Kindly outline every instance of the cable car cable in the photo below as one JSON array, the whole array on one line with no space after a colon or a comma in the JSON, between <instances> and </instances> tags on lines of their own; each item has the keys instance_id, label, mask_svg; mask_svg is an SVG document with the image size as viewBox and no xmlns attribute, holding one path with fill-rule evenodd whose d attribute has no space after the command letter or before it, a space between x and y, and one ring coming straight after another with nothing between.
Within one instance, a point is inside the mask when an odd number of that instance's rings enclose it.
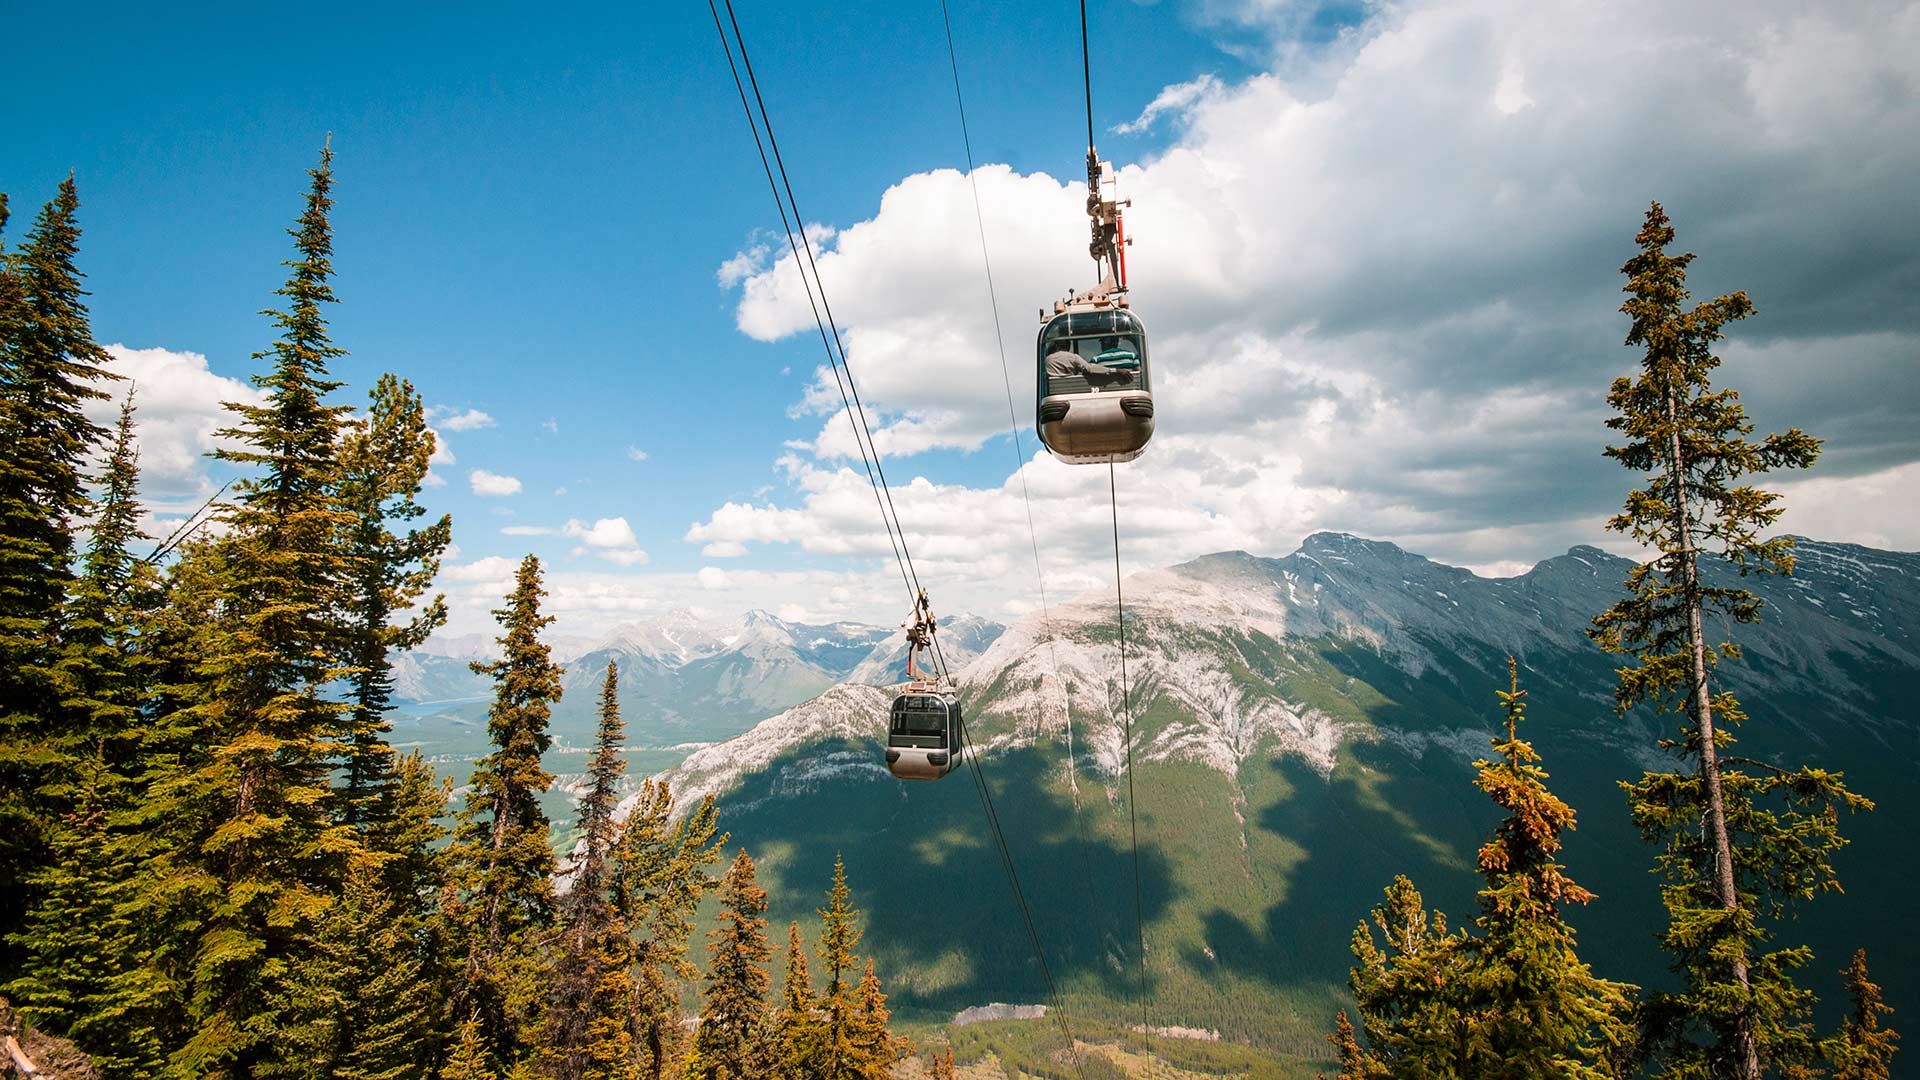
<instances>
[{"instance_id":1,"label":"cable car cable","mask_svg":"<svg viewBox=\"0 0 1920 1080\"><path fill-rule=\"evenodd\" d=\"M1082 883L1090 910L1095 906L1097 896L1087 855L1091 842L1079 802L1074 746L1071 696L1060 674L1056 634L1047 593L1030 493L1025 472L1026 459L1021 446L1018 417L1014 401L983 214L957 62L957 54L947 0L939 0L956 97L956 104L967 165L967 175L975 212L994 331L1009 414L1009 426L1028 528L1052 676L1060 684L1067 739L1067 775L1075 823L1080 839Z\"/></svg>"},{"instance_id":2,"label":"cable car cable","mask_svg":"<svg viewBox=\"0 0 1920 1080\"><path fill-rule=\"evenodd\" d=\"M1129 678L1127 673L1125 617L1117 513L1117 488L1114 465L1109 461L1110 502L1114 555L1121 694L1126 754L1129 820L1133 855L1134 901L1139 961L1139 996L1142 1019L1142 1032L1150 1073L1152 1058L1151 1040L1152 1032L1148 1014L1147 972L1140 863L1138 852L1137 803L1134 784L1133 739Z\"/></svg>"},{"instance_id":3,"label":"cable car cable","mask_svg":"<svg viewBox=\"0 0 1920 1080\"><path fill-rule=\"evenodd\" d=\"M826 348L838 382L839 368L845 368L846 383L842 388L843 402L856 425L856 445L868 467L869 482L875 489L877 503L885 498L881 513L891 541L897 533L898 542L894 552L911 595L918 597L920 590L905 532L893 503L865 413L830 307L803 224L796 244L793 224L804 222L791 187L757 80L730 0L724 0L734 32L734 43L739 46L741 63L747 69L747 81L753 88L760 115L756 124L728 44L725 28L721 26L716 5L708 0L710 10L722 42L739 96L746 112L765 171L780 211L781 219L796 260L796 270L801 252L805 252L808 270L812 272L812 283L806 286L811 307L815 288L819 293L819 306L812 309L825 344L830 329L833 343ZM1067 1012L1044 956L1018 876L976 754L970 752L969 758L996 845L1012 886L1040 967L1071 1047L1073 1043ZM935 657L944 679L950 674L936 635L933 640ZM767 146L773 150L773 168L769 168L759 138L761 126L766 128ZM959 719L963 744L972 747L963 716ZM774 167L780 172L780 186L775 188L773 179ZM781 202L780 187L785 189L787 201ZM794 212L790 223L786 211L789 206ZM844 400L849 389L852 393L851 403ZM807 274L802 272L803 285L807 283ZM827 312L823 321L821 314L822 308Z\"/></svg>"},{"instance_id":4,"label":"cable car cable","mask_svg":"<svg viewBox=\"0 0 1920 1080\"><path fill-rule=\"evenodd\" d=\"M804 226L804 218L797 204L744 41L730 0L723 0L755 99L787 200L793 210L795 223L799 225L799 242L820 295L821 306L826 312L826 325L831 334L852 395L852 410L872 452L872 470L878 474L878 491L883 495L895 529L899 532L900 548L910 585L910 594L918 593L920 585L912 560L905 533L894 505L879 453L866 418L865 410L824 288ZM944 658L939 658L942 674L946 674Z\"/></svg>"},{"instance_id":5,"label":"cable car cable","mask_svg":"<svg viewBox=\"0 0 1920 1080\"><path fill-rule=\"evenodd\" d=\"M810 279L803 271L800 276L845 409L854 428L854 437L895 558L910 596L917 592L914 580L909 571L910 562L902 557L901 544L905 536L896 541L897 520L889 518L886 506L882 505L879 485L875 482L873 465L869 458L855 409L848 396L848 389L840 371L841 361L828 340L827 327L813 293L818 278ZM799 245L795 242L793 225L789 221L786 203L782 200L760 138L760 123L756 121L733 59L732 51L713 0L709 0L709 6L759 156L798 270L800 258ZM793 219L800 219L796 206ZM773 140L770 125L767 139ZM742 41L742 60L746 59ZM824 287L820 301L824 303Z\"/></svg>"}]
</instances>

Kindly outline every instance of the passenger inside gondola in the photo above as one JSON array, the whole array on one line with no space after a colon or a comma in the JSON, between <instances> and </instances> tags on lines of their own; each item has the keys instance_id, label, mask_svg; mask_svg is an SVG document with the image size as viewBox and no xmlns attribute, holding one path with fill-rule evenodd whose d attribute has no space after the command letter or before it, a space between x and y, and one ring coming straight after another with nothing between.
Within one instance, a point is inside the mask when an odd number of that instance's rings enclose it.
<instances>
[{"instance_id":1,"label":"passenger inside gondola","mask_svg":"<svg viewBox=\"0 0 1920 1080\"><path fill-rule=\"evenodd\" d=\"M1111 363L1086 360L1075 348L1078 342L1071 340L1057 342L1054 350L1045 357L1051 393L1074 392L1069 386L1054 387L1054 380L1078 377L1086 380L1091 390L1111 385L1132 385L1133 375L1127 366L1137 366L1137 355L1130 350L1120 351L1117 338L1105 338L1102 343L1113 342L1113 349L1103 348L1100 357L1105 361L1110 355L1119 363Z\"/></svg>"}]
</instances>

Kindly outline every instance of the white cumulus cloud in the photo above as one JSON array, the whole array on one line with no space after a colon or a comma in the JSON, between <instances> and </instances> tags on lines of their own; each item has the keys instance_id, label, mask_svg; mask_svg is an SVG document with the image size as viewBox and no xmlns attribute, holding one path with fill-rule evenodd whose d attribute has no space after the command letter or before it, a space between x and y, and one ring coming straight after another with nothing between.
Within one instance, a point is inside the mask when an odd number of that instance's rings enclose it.
<instances>
[{"instance_id":1,"label":"white cumulus cloud","mask_svg":"<svg viewBox=\"0 0 1920 1080\"><path fill-rule=\"evenodd\" d=\"M264 394L247 382L213 373L204 354L160 348L135 348L116 343L105 346L109 369L128 381L101 384L110 398L86 403L85 412L96 423L110 430L130 383L133 389L143 499L153 506L189 509L214 491L213 470L226 477L234 467L212 462L207 455L220 446L233 446L232 441L215 437L215 431L234 425L239 419L223 406L227 402L257 406L265 400Z\"/></svg>"},{"instance_id":2,"label":"white cumulus cloud","mask_svg":"<svg viewBox=\"0 0 1920 1080\"><path fill-rule=\"evenodd\" d=\"M474 469L469 472L470 488L475 495L486 497L510 496L519 493L522 489L521 481L515 477L493 473L484 469Z\"/></svg>"},{"instance_id":3,"label":"white cumulus cloud","mask_svg":"<svg viewBox=\"0 0 1920 1080\"><path fill-rule=\"evenodd\" d=\"M1920 460L1920 383L1911 372L1920 348L1920 227L1906 179L1920 170L1920 7L1884 0L1829 5L1460 0L1373 6L1311 65L1277 43L1273 70L1235 83L1198 77L1165 89L1134 123L1176 120L1176 140L1154 158L1120 163L1134 304L1151 330L1158 431L1146 456L1119 471L1124 554L1145 564L1236 546L1277 553L1320 527L1369 533L1466 566L1505 571L1578 543L1609 542L1601 527L1634 479L1603 458L1606 384L1636 361L1624 348L1618 271L1651 198L1673 213L1698 297L1745 287L1761 314L1732 328L1721 380L1740 391L1762 427L1798 425L1829 440L1821 470L1837 483ZM1033 492L1038 545L1061 586L1098 584L1106 472L1029 457L1004 484L973 487L917 478L901 456L1005 444L1009 422L1002 349L1019 425L1031 423L1034 308L1088 281L1083 181L985 164L975 172L1000 301L1002 340L995 341L968 178L952 169L915 173L893 183L867 218L842 226L817 258L915 553L990 596L1012 596L1033 575L1019 480ZM684 537L718 556L760 544L891 561L864 476L844 467L855 447L832 376L818 367L793 409L820 425L789 462L786 493L721 505ZM814 330L795 260L778 249L739 264L737 327L764 342ZM1210 7L1211 24L1301 31L1289 6L1255 0ZM1842 488L1804 488L1814 503Z\"/></svg>"},{"instance_id":4,"label":"white cumulus cloud","mask_svg":"<svg viewBox=\"0 0 1920 1080\"><path fill-rule=\"evenodd\" d=\"M450 409L437 408L433 410L436 426L460 432L492 427L496 424L494 418L486 412L472 408L457 412Z\"/></svg>"}]
</instances>

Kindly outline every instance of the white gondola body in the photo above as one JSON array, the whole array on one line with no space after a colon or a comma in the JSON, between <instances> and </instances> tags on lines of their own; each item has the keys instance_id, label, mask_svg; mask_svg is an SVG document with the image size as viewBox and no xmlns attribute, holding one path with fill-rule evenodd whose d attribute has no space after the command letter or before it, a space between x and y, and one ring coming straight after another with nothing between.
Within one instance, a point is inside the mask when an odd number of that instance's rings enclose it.
<instances>
[{"instance_id":1,"label":"white gondola body","mask_svg":"<svg viewBox=\"0 0 1920 1080\"><path fill-rule=\"evenodd\" d=\"M891 709L885 758L889 772L896 778L906 780L938 780L960 765L963 752L960 705L954 694L938 686L922 683L911 683L897 696Z\"/></svg>"},{"instance_id":2,"label":"white gondola body","mask_svg":"<svg viewBox=\"0 0 1920 1080\"><path fill-rule=\"evenodd\" d=\"M1037 379L1036 427L1043 444L1060 460L1074 464L1120 463L1140 457L1154 431L1154 413L1145 327L1129 309L1108 303L1068 305L1043 324L1036 343ZM1048 356L1065 350L1092 364L1128 375L1125 383L1108 376L1103 385L1086 376L1050 370Z\"/></svg>"}]
</instances>

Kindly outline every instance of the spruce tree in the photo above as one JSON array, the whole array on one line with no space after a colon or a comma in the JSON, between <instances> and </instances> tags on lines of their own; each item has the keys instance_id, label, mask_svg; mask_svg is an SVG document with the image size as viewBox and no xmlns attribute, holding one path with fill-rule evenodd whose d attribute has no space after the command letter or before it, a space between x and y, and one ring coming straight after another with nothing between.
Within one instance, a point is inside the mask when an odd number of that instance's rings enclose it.
<instances>
[{"instance_id":1,"label":"spruce tree","mask_svg":"<svg viewBox=\"0 0 1920 1080\"><path fill-rule=\"evenodd\" d=\"M1575 827L1574 811L1545 787L1548 776L1532 746L1517 733L1526 711L1526 692L1518 687L1516 662L1509 658L1509 690L1497 691L1505 714L1505 737L1493 740L1498 760L1476 762L1477 783L1507 814L1493 838L1479 850L1478 863L1486 882L1480 893L1479 935L1467 939L1467 1007L1475 1013L1475 1075L1516 1080L1538 1077L1596 1080L1620 1075L1616 1066L1632 1043L1628 988L1595 977L1576 955L1574 933L1562 915L1562 905L1589 903L1594 894L1573 882L1555 858L1562 845L1561 834Z\"/></svg>"},{"instance_id":2,"label":"spruce tree","mask_svg":"<svg viewBox=\"0 0 1920 1080\"><path fill-rule=\"evenodd\" d=\"M850 1074L860 1080L889 1080L895 1063L911 1055L911 1043L907 1039L895 1037L890 1030L890 1015L880 981L875 972L873 961L869 958L866 962L862 978L855 990L855 1007L852 1017L852 1044L858 1053Z\"/></svg>"},{"instance_id":3,"label":"spruce tree","mask_svg":"<svg viewBox=\"0 0 1920 1080\"><path fill-rule=\"evenodd\" d=\"M672 794L666 782L645 781L630 810L614 850L613 896L616 908L636 934L632 1029L639 1076L655 1080L674 1074L682 1049L680 986L699 973L686 957L694 918L702 899L719 884L706 868L719 860L728 836L718 830L716 809L711 794L676 823Z\"/></svg>"},{"instance_id":4,"label":"spruce tree","mask_svg":"<svg viewBox=\"0 0 1920 1080\"><path fill-rule=\"evenodd\" d=\"M276 1052L282 982L303 961L310 931L330 903L354 840L329 814L330 772L344 709L323 688L338 676L342 642L337 617L345 600L335 454L344 407L329 404L328 362L344 353L329 340L322 306L331 303L331 152L323 151L292 235L296 244L279 310L268 312L280 336L260 358L271 366L253 381L266 392L262 405L228 404L237 422L221 433L234 442L215 456L258 471L235 482L236 498L218 509L226 534L209 543L215 616L192 630L193 682L186 722L211 752L154 792L189 855L184 871L200 905L189 975L191 1036L175 1055L175 1069L214 1077L251 1075Z\"/></svg>"},{"instance_id":5,"label":"spruce tree","mask_svg":"<svg viewBox=\"0 0 1920 1080\"><path fill-rule=\"evenodd\" d=\"M404 903L411 901L420 918L430 914L447 879L446 854L441 848L448 831L439 821L447 812L451 781L441 778L417 750L396 759L392 778L372 811L362 842L367 851L379 857L388 893Z\"/></svg>"},{"instance_id":6,"label":"spruce tree","mask_svg":"<svg viewBox=\"0 0 1920 1080\"><path fill-rule=\"evenodd\" d=\"M633 1055L630 1019L634 949L628 926L612 897L612 854L619 834L615 813L625 761L620 748L624 738L618 703L617 666L609 661L601 693L595 752L588 766L588 785L580 800L578 819L579 842L569 890L559 905L562 927L557 943L547 1020L546 1050L553 1075L562 1080L585 1080L628 1075Z\"/></svg>"},{"instance_id":7,"label":"spruce tree","mask_svg":"<svg viewBox=\"0 0 1920 1080\"><path fill-rule=\"evenodd\" d=\"M1466 959L1462 936L1448 934L1444 913L1426 910L1421 896L1410 880L1402 874L1386 890L1386 902L1373 908L1370 918L1386 943L1382 950L1365 920L1355 929L1351 947L1357 962L1350 972L1349 987L1357 1005L1368 1044L1364 1076L1472 1080L1474 1060L1472 1015L1460 1005L1466 982Z\"/></svg>"},{"instance_id":8,"label":"spruce tree","mask_svg":"<svg viewBox=\"0 0 1920 1080\"><path fill-rule=\"evenodd\" d=\"M743 847L721 881L718 896L720 908L717 928L708 934L710 958L704 1002L694 1040L698 1071L689 1069L688 1080L715 1080L724 1074L739 1077L765 1076L768 1071L766 999L770 980L764 965L771 955L765 932L766 892L756 884L753 863Z\"/></svg>"},{"instance_id":9,"label":"spruce tree","mask_svg":"<svg viewBox=\"0 0 1920 1080\"><path fill-rule=\"evenodd\" d=\"M929 1058L928 1070L931 1080L956 1080L954 1061L954 1053L950 1045L945 1052L944 1056L938 1051L933 1052Z\"/></svg>"},{"instance_id":10,"label":"spruce tree","mask_svg":"<svg viewBox=\"0 0 1920 1080\"><path fill-rule=\"evenodd\" d=\"M1832 1080L1889 1080L1891 1060L1897 1049L1898 1032L1881 1026L1881 1014L1893 1012L1891 1007L1883 1004L1880 987L1870 980L1864 949L1860 949L1843 973L1848 996L1852 1005L1839 1033L1823 1042L1822 1051L1832 1070Z\"/></svg>"},{"instance_id":11,"label":"spruce tree","mask_svg":"<svg viewBox=\"0 0 1920 1080\"><path fill-rule=\"evenodd\" d=\"M533 1055L539 1028L540 979L535 938L552 922L554 857L549 838L550 824L538 800L553 781L541 760L551 741L548 729L552 706L561 697L560 670L539 634L553 620L539 611L544 592L539 561L529 554L519 566L514 591L494 614L501 627L502 660L471 665L475 671L494 678L495 698L489 712L489 734L495 750L476 763L451 852L458 903L450 914L463 939L465 959L461 990L455 1000L464 1010L476 1012L491 1053L510 1064Z\"/></svg>"},{"instance_id":12,"label":"spruce tree","mask_svg":"<svg viewBox=\"0 0 1920 1080\"><path fill-rule=\"evenodd\" d=\"M85 404L108 396L94 384L119 377L107 370L108 356L92 339L81 274L76 265L80 238L77 187L70 175L40 213L18 252L0 252L0 969L12 970L14 958L6 941L18 929L32 895L27 878L48 860L46 829L72 805L54 793L67 784L60 746L73 722L61 706L54 673L63 611L72 579L73 520L87 511L86 466L105 433L85 415Z\"/></svg>"},{"instance_id":13,"label":"spruce tree","mask_svg":"<svg viewBox=\"0 0 1920 1080\"><path fill-rule=\"evenodd\" d=\"M820 1064L822 1075L834 1080L856 1076L863 1052L856 1042L857 985L850 980L858 962L854 952L863 934L859 921L860 912L852 906L843 860L837 852L827 906L816 910L823 924L818 953L827 979L821 997Z\"/></svg>"},{"instance_id":14,"label":"spruce tree","mask_svg":"<svg viewBox=\"0 0 1920 1080\"><path fill-rule=\"evenodd\" d=\"M1337 1080L1379 1080L1387 1075L1385 1068L1372 1060L1357 1041L1355 1029L1346 1012L1343 1008L1337 1013L1335 1031L1327 1037L1330 1044L1334 1046L1341 1069ZM1320 1080L1326 1080L1323 1073Z\"/></svg>"},{"instance_id":15,"label":"spruce tree","mask_svg":"<svg viewBox=\"0 0 1920 1080\"><path fill-rule=\"evenodd\" d=\"M424 406L411 384L387 373L375 384L367 417L347 428L341 445L340 500L351 519L345 535L349 598L347 652L342 662L352 684L342 797L344 820L359 826L378 805L392 777L392 752L385 737L391 726L386 717L393 691L391 651L413 649L446 620L444 600L437 596L395 626L394 616L415 607L431 585L452 535L448 515L420 529L408 525L426 513L417 501L436 439L426 425Z\"/></svg>"},{"instance_id":16,"label":"spruce tree","mask_svg":"<svg viewBox=\"0 0 1920 1080\"><path fill-rule=\"evenodd\" d=\"M90 539L66 609L55 682L68 729L56 743L69 767L91 772L85 761L96 756L115 779L130 776L141 736L139 711L144 696L142 682L148 664L139 652L139 620L158 598L153 568L132 551L133 545L147 538L137 524L142 510L138 497L138 452L134 431L134 389L129 387L119 414L89 528Z\"/></svg>"},{"instance_id":17,"label":"spruce tree","mask_svg":"<svg viewBox=\"0 0 1920 1080\"><path fill-rule=\"evenodd\" d=\"M407 918L406 907L387 894L377 858L357 854L348 869L342 896L319 920L303 962L293 968L282 984L275 1058L259 1069L258 1075L313 1080L401 1080L422 1075L432 1060L434 1015L438 1009L416 921Z\"/></svg>"},{"instance_id":18,"label":"spruce tree","mask_svg":"<svg viewBox=\"0 0 1920 1080\"><path fill-rule=\"evenodd\" d=\"M453 1046L446 1062L439 1071L439 1080L499 1080L499 1075L493 1066L479 1019L470 1017L460 1023L457 1029Z\"/></svg>"},{"instance_id":19,"label":"spruce tree","mask_svg":"<svg viewBox=\"0 0 1920 1080\"><path fill-rule=\"evenodd\" d=\"M780 1076L788 1080L808 1080L824 1071L822 1029L818 999L813 990L806 956L797 922L790 923L781 1001L775 1016L774 1031Z\"/></svg>"},{"instance_id":20,"label":"spruce tree","mask_svg":"<svg viewBox=\"0 0 1920 1080\"><path fill-rule=\"evenodd\" d=\"M122 820L134 799L139 659L134 652L134 591L144 595L145 568L127 549L138 536L137 460L132 431L132 392L123 404L90 530L91 538L65 617L65 636L53 674L69 730L51 746L58 751L57 777L41 790L57 792L57 802L73 807L60 816L49 833L50 861L30 878L37 903L19 940L23 953L18 979L6 989L41 1029L74 1040L93 1049L105 1068L127 1075L157 1068L151 1039L131 1033L113 1038L114 1018L148 1008L138 997L140 959L129 920L119 908L139 861Z\"/></svg>"},{"instance_id":21,"label":"spruce tree","mask_svg":"<svg viewBox=\"0 0 1920 1080\"><path fill-rule=\"evenodd\" d=\"M1762 604L1750 591L1714 581L1701 567L1703 556L1735 574L1792 572L1792 538L1759 538L1782 512L1778 495L1744 482L1750 475L1811 465L1821 444L1797 429L1755 440L1736 392L1711 386L1720 361L1711 351L1726 325L1754 311L1744 292L1686 307L1685 273L1694 256L1667 253L1675 233L1659 203L1653 203L1636 238L1640 251L1625 264L1629 346L1644 348L1639 375L1614 381L1608 399L1617 414L1607 424L1628 439L1605 454L1647 479L1608 525L1658 553L1627 576L1627 597L1596 618L1590 634L1605 649L1635 658L1619 675L1615 704L1622 713L1643 705L1681 715L1679 732L1660 744L1682 767L1625 784L1634 821L1657 855L1670 920L1662 939L1685 988L1649 1000L1646 1036L1668 1077L1722 1075L1757 1080L1765 1069L1809 1060L1815 1050L1804 1026L1812 995L1794 983L1793 971L1811 959L1807 949L1766 950L1772 922L1797 902L1838 887L1829 858L1843 843L1837 811L1870 808L1871 803L1847 790L1839 774L1816 768L1786 768L1728 754L1744 715L1737 700L1714 681L1719 660L1739 657L1738 645L1709 639L1706 619L1718 613L1734 624L1757 622Z\"/></svg>"}]
</instances>

